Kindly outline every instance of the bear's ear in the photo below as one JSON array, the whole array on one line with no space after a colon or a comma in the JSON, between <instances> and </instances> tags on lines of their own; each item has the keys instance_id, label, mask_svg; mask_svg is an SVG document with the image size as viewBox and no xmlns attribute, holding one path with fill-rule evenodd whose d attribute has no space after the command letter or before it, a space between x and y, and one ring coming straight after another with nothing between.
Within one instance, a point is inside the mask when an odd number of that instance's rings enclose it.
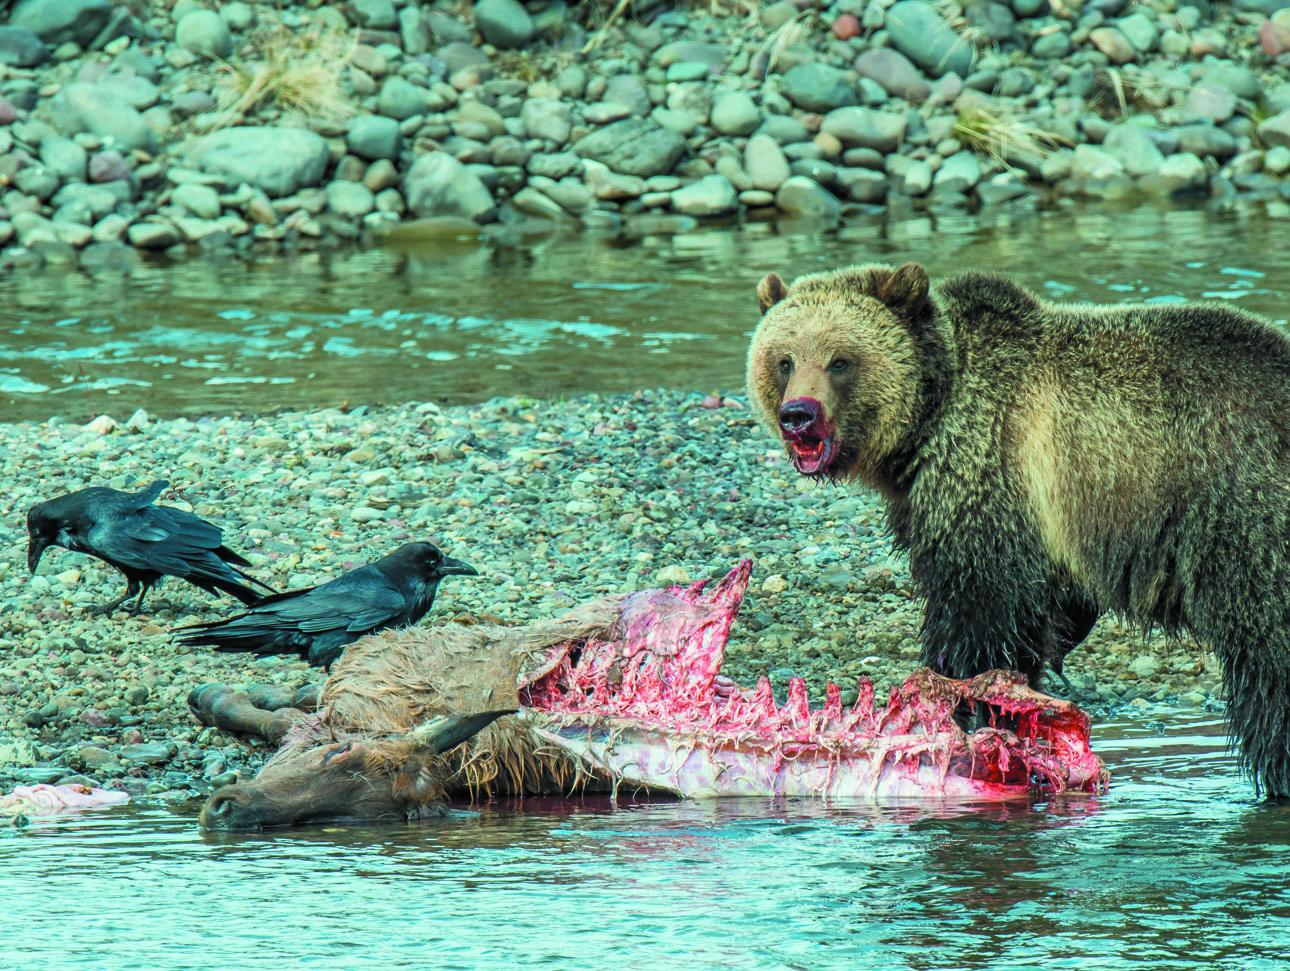
<instances>
[{"instance_id":1,"label":"bear's ear","mask_svg":"<svg viewBox=\"0 0 1290 971\"><path fill-rule=\"evenodd\" d=\"M902 265L893 272L887 281L879 285L876 296L885 304L892 309L903 313L911 319L919 318L922 306L928 299L930 286L928 275L922 266L913 262Z\"/></svg>"},{"instance_id":2,"label":"bear's ear","mask_svg":"<svg viewBox=\"0 0 1290 971\"><path fill-rule=\"evenodd\" d=\"M760 281L757 292L760 311L763 315L773 306L784 298L787 293L787 288L782 279L776 273L770 273Z\"/></svg>"}]
</instances>

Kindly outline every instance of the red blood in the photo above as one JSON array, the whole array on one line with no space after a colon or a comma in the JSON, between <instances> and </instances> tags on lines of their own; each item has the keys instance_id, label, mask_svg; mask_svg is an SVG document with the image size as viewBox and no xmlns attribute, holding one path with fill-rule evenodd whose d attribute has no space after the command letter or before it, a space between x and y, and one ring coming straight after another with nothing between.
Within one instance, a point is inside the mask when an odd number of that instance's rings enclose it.
<instances>
[{"instance_id":1,"label":"red blood","mask_svg":"<svg viewBox=\"0 0 1290 971\"><path fill-rule=\"evenodd\" d=\"M762 739L767 749L807 759L821 751L864 750L900 758L906 747L916 759L929 739L936 739L949 773L981 782L981 793L996 786L1011 792L1058 791L1074 786L1093 792L1105 790L1106 774L1089 748L1089 718L1074 705L1032 692L1020 673L993 671L964 682L943 678L923 668L891 692L886 708L875 708L873 686L861 677L854 707L844 711L838 687L829 683L823 708L811 709L804 681L792 677L785 705L777 707L769 681L763 676L751 692L718 678L729 633L750 578L751 564L747 559L705 594L706 581L633 594L624 600L614 641L566 644L551 669L520 692L522 706L549 714L633 720L687 736L700 746L719 736ZM991 725L966 736L953 719L961 706L985 705Z\"/></svg>"}]
</instances>

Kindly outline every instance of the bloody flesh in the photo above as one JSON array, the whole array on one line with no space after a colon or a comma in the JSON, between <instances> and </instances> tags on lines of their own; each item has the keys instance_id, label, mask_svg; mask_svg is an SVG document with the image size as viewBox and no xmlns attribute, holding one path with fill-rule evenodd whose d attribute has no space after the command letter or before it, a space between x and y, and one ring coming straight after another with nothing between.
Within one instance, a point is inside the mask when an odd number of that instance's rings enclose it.
<instances>
[{"instance_id":1,"label":"bloody flesh","mask_svg":"<svg viewBox=\"0 0 1290 971\"><path fill-rule=\"evenodd\" d=\"M621 620L609 639L567 643L552 653L549 667L520 689L521 712L536 732L624 784L659 788L694 797L729 795L801 795L862 798L936 797L999 799L1072 790L1098 793L1106 788L1107 773L1089 747L1089 718L1075 706L1031 690L1017 673L992 671L965 682L948 679L922 669L892 691L886 707L875 707L872 684L861 678L856 704L844 709L839 687L829 682L823 706L811 708L803 680L791 678L786 703L778 706L765 676L752 691L739 688L720 675L726 643L748 583L752 563L744 561L706 593L705 582L637 593L624 601ZM954 719L984 711L986 726L966 734Z\"/></svg>"}]
</instances>

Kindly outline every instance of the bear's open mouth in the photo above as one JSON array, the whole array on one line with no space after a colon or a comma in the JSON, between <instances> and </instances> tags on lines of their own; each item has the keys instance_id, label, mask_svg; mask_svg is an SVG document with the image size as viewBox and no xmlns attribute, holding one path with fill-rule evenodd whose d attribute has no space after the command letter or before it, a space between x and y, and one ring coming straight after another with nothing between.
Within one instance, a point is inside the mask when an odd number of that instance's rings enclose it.
<instances>
[{"instance_id":1,"label":"bear's open mouth","mask_svg":"<svg viewBox=\"0 0 1290 971\"><path fill-rule=\"evenodd\" d=\"M826 471L834 455L834 445L831 437L817 438L806 435L787 441L795 467L802 475L817 475Z\"/></svg>"}]
</instances>

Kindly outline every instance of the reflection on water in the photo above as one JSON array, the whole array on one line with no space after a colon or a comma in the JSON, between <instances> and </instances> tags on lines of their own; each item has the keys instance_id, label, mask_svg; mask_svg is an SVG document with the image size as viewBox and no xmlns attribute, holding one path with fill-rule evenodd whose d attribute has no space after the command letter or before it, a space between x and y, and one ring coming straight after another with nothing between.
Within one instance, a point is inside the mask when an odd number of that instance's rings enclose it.
<instances>
[{"instance_id":1,"label":"reflection on water","mask_svg":"<svg viewBox=\"0 0 1290 971\"><path fill-rule=\"evenodd\" d=\"M734 800L636 805L613 811L602 801L542 802L408 825L326 828L237 837L201 837L192 818L144 806L0 836L0 944L19 942L25 965L113 969L283 967L496 969L713 968L1280 968L1290 954L1290 809L1256 803L1224 750L1223 725L1211 716L1179 716L1166 724L1117 723L1098 727L1094 743L1113 770L1113 789L1105 798L1073 797L1033 806L842 806L803 801Z\"/></svg>"},{"instance_id":2,"label":"reflection on water","mask_svg":"<svg viewBox=\"0 0 1290 971\"><path fill-rule=\"evenodd\" d=\"M740 388L748 334L756 324L755 282L769 270L789 276L861 261L921 261L934 276L966 268L1002 269L1055 300L1221 300L1284 321L1290 256L1277 210L1259 208L1220 216L1201 208L1116 210L1104 207L985 218L960 214L854 222L834 231L795 234L767 223L630 239L605 239L588 234L541 239L515 247L460 243L269 259L145 266L127 277L92 277L78 272L22 273L0 283L0 396L11 418L43 418L56 413L77 421L103 411L122 419L136 406L163 415L429 400L462 403L507 393L551 396L572 391L667 387L708 391Z\"/></svg>"}]
</instances>

